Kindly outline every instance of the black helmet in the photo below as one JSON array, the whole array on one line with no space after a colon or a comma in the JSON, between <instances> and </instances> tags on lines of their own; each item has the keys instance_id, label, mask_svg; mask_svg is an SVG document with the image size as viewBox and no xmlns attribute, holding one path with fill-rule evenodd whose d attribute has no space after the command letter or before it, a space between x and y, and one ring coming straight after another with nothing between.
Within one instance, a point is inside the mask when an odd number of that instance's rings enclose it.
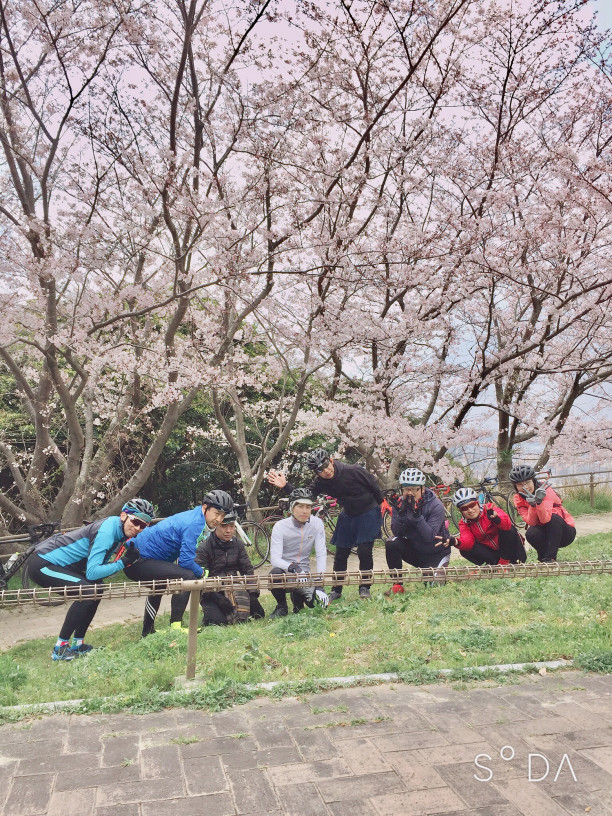
<instances>
[{"instance_id":1,"label":"black helmet","mask_svg":"<svg viewBox=\"0 0 612 816\"><path fill-rule=\"evenodd\" d=\"M327 450L321 448L317 448L308 455L307 460L307 464L310 469L318 472L326 467L331 457L331 456Z\"/></svg>"},{"instance_id":2,"label":"black helmet","mask_svg":"<svg viewBox=\"0 0 612 816\"><path fill-rule=\"evenodd\" d=\"M513 467L509 475L509 480L514 484L530 480L535 480L536 475L534 468L528 465L518 465Z\"/></svg>"},{"instance_id":3,"label":"black helmet","mask_svg":"<svg viewBox=\"0 0 612 816\"><path fill-rule=\"evenodd\" d=\"M307 504L313 504L313 499L312 494L310 490L306 488L295 488L291 493L289 497L290 508L291 510L293 506L296 502Z\"/></svg>"},{"instance_id":4,"label":"black helmet","mask_svg":"<svg viewBox=\"0 0 612 816\"><path fill-rule=\"evenodd\" d=\"M203 499L203 504L220 510L226 513L233 511L234 507L233 501L230 495L226 492L222 490L213 490L206 494Z\"/></svg>"},{"instance_id":5,"label":"black helmet","mask_svg":"<svg viewBox=\"0 0 612 816\"><path fill-rule=\"evenodd\" d=\"M121 511L136 517L149 524L155 517L155 508L148 500L140 498L135 498L125 503Z\"/></svg>"}]
</instances>

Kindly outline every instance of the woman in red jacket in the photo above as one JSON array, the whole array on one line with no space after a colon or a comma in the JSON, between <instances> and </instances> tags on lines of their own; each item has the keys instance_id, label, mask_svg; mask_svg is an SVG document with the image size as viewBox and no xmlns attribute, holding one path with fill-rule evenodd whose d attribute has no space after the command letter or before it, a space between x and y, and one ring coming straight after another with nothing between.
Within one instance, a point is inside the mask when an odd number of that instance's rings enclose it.
<instances>
[{"instance_id":1,"label":"woman in red jacket","mask_svg":"<svg viewBox=\"0 0 612 816\"><path fill-rule=\"evenodd\" d=\"M471 488L460 488L454 495L453 501L461 513L462 518L459 523L459 535L450 537L451 545L457 547L464 558L477 565L505 565L518 562L525 563L526 555L522 539L508 515L493 503L487 503L481 506L476 491Z\"/></svg>"},{"instance_id":2,"label":"woman in red jacket","mask_svg":"<svg viewBox=\"0 0 612 816\"><path fill-rule=\"evenodd\" d=\"M509 477L515 488L514 502L518 511L529 527L526 532L527 540L538 553L538 560L542 562L555 562L558 550L572 543L576 535L575 523L571 515L566 511L558 494L549 486L538 481L534 469L527 465L514 466Z\"/></svg>"}]
</instances>

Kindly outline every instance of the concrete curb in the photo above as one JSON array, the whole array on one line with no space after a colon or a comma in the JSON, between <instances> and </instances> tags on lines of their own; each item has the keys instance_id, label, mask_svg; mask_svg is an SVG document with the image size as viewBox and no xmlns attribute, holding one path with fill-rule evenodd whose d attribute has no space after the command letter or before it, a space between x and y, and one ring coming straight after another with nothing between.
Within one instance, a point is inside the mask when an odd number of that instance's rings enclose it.
<instances>
[{"instance_id":1,"label":"concrete curb","mask_svg":"<svg viewBox=\"0 0 612 816\"><path fill-rule=\"evenodd\" d=\"M461 672L476 672L485 673L490 671L502 674L514 671L520 672L530 670L569 668L573 666L573 661L567 660L535 662L474 667L466 667L455 669L440 669L434 670L438 675L446 676ZM402 682L401 673L384 673L339 677L319 678L316 682L334 687L350 686L356 684L376 684L388 682ZM0 711L12 711L27 714L46 714L61 713L63 710L87 704L86 698L44 703L1 707ZM186 681L179 677L180 685L174 692L159 692L161 698L173 694L183 694L186 698L194 690L204 685L206 681L192 680ZM250 690L257 690L268 691L281 686L290 685L292 681L275 681L256 684L248 684L244 687ZM99 698L103 701L112 701L112 697Z\"/></svg>"}]
</instances>

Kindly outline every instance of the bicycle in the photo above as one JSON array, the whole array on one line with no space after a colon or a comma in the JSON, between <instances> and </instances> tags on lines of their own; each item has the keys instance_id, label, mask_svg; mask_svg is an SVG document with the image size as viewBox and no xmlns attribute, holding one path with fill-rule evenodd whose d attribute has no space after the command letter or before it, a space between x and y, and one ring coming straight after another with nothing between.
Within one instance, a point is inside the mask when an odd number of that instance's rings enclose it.
<instances>
[{"instance_id":1,"label":"bicycle","mask_svg":"<svg viewBox=\"0 0 612 816\"><path fill-rule=\"evenodd\" d=\"M267 561L269 561L270 551L270 542L268 534L262 525L254 521L246 520L246 514L249 508L248 504L240 505L235 504L234 508L238 517L235 523L237 536L244 545L250 560L254 568L260 567Z\"/></svg>"},{"instance_id":2,"label":"bicycle","mask_svg":"<svg viewBox=\"0 0 612 816\"><path fill-rule=\"evenodd\" d=\"M4 565L0 564L0 589L7 589L10 580L21 571L21 586L25 589L30 589L32 585L28 571L28 561L35 551L36 544L60 531L60 522L48 522L37 525L28 525L29 545L11 564L7 570ZM37 600L40 605L51 606L57 606L63 604L65 600L46 598Z\"/></svg>"}]
</instances>

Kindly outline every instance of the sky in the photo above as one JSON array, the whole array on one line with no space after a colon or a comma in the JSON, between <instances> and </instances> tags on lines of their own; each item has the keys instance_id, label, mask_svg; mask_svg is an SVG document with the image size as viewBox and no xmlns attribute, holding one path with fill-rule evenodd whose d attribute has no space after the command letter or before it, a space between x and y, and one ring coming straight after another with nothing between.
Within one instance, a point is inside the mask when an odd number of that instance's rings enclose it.
<instances>
[{"instance_id":1,"label":"sky","mask_svg":"<svg viewBox=\"0 0 612 816\"><path fill-rule=\"evenodd\" d=\"M612 28L612 0L591 0L590 6L598 12L597 18L598 24L601 29Z\"/></svg>"}]
</instances>

